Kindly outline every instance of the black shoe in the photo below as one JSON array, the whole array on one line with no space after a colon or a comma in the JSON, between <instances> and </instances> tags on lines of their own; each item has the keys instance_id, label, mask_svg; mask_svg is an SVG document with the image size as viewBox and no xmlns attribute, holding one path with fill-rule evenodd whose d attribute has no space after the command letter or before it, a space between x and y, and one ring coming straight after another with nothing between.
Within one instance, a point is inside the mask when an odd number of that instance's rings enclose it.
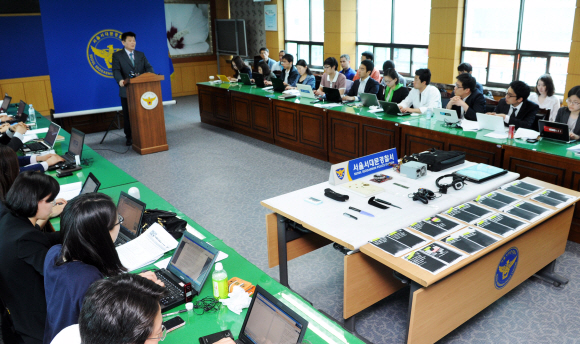
<instances>
[{"instance_id":1,"label":"black shoe","mask_svg":"<svg viewBox=\"0 0 580 344\"><path fill-rule=\"evenodd\" d=\"M131 146L132 144L132 140L131 138L127 138L126 142L126 146Z\"/></svg>"}]
</instances>

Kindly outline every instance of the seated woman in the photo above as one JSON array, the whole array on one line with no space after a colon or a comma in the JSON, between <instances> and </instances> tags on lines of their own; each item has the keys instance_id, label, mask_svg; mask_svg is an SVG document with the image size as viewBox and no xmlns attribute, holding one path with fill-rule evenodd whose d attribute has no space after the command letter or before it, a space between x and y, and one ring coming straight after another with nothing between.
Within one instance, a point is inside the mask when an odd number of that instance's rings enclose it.
<instances>
[{"instance_id":1,"label":"seated woman","mask_svg":"<svg viewBox=\"0 0 580 344\"><path fill-rule=\"evenodd\" d=\"M262 61L258 65L258 73L263 75L264 77L264 84L267 85L271 85L271 80L277 76L270 70L270 69L267 63ZM252 81L254 81L253 78Z\"/></svg>"},{"instance_id":2,"label":"seated woman","mask_svg":"<svg viewBox=\"0 0 580 344\"><path fill-rule=\"evenodd\" d=\"M578 119L580 112L580 84L579 86L575 86L569 90L568 94L568 98L566 99L567 107L561 107L558 111L554 122L566 123L568 124L569 132L569 137L574 140L580 139L580 122Z\"/></svg>"},{"instance_id":3,"label":"seated woman","mask_svg":"<svg viewBox=\"0 0 580 344\"><path fill-rule=\"evenodd\" d=\"M2 172L0 175L0 220L7 211L3 203L6 201L6 196L12 185L17 177L19 173L19 167L18 158L15 152L10 148L8 146L0 145L0 168Z\"/></svg>"},{"instance_id":4,"label":"seated woman","mask_svg":"<svg viewBox=\"0 0 580 344\"><path fill-rule=\"evenodd\" d=\"M399 74L393 69L387 69L384 73L383 80L385 84L384 95L384 100L388 102L400 103L407 97L409 93L409 89L399 80ZM382 98L380 94L378 98Z\"/></svg>"},{"instance_id":5,"label":"seated woman","mask_svg":"<svg viewBox=\"0 0 580 344\"><path fill-rule=\"evenodd\" d=\"M231 66L235 73L232 77L228 77L229 80L234 82L239 80L240 79L240 75L238 74L243 73L248 74L248 75L251 80L252 74L250 67L246 65L240 56L236 56L232 59L231 64Z\"/></svg>"},{"instance_id":6,"label":"seated woman","mask_svg":"<svg viewBox=\"0 0 580 344\"><path fill-rule=\"evenodd\" d=\"M536 91L529 96L528 100L537 104L538 104L541 109L549 109L550 113L549 120L554 121L560 107L560 100L554 95L555 91L555 87L552 79L549 74L543 74L537 81L536 87Z\"/></svg>"},{"instance_id":7,"label":"seated woman","mask_svg":"<svg viewBox=\"0 0 580 344\"><path fill-rule=\"evenodd\" d=\"M44 259L50 247L61 242L60 232L45 233L41 230L51 214L59 214L66 203L64 199L55 199L59 192L60 188L56 180L51 176L36 172L25 172L19 174L7 194L5 206L8 211L0 220L0 281L0 297L5 303L10 313L16 333L20 336L25 343L42 343L46 318L46 302L44 292Z\"/></svg>"},{"instance_id":8,"label":"seated woman","mask_svg":"<svg viewBox=\"0 0 580 344\"><path fill-rule=\"evenodd\" d=\"M345 75L337 71L338 65L338 61L333 57L328 57L324 62L323 66L324 70L324 73L321 78L321 82L319 88L315 92L315 94L320 96L324 95L323 87L338 89L342 97L345 93L347 80Z\"/></svg>"},{"instance_id":9,"label":"seated woman","mask_svg":"<svg viewBox=\"0 0 580 344\"><path fill-rule=\"evenodd\" d=\"M118 214L115 204L109 196L99 193L88 193L76 197L67 204L61 216L61 231L64 238L62 245L55 245L47 252L44 264L44 286L47 308L47 315L44 336L44 343L50 343L55 336L64 328L77 323L85 294L92 283L105 277L112 277L127 271L122 264L113 243L117 238L123 218ZM161 285L154 273L148 272L141 275Z\"/></svg>"},{"instance_id":10,"label":"seated woman","mask_svg":"<svg viewBox=\"0 0 580 344\"><path fill-rule=\"evenodd\" d=\"M315 88L316 80L314 76L310 70L305 60L301 59L296 63L296 69L298 70L299 76L297 82L297 84L309 85L314 91ZM288 85L286 89L294 89L298 88Z\"/></svg>"}]
</instances>

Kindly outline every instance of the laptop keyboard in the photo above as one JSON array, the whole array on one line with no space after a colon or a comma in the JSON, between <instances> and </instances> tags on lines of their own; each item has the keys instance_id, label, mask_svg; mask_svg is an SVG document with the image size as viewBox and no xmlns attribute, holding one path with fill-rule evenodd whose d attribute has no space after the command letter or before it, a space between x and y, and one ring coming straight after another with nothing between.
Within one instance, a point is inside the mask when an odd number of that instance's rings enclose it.
<instances>
[{"instance_id":1,"label":"laptop keyboard","mask_svg":"<svg viewBox=\"0 0 580 344\"><path fill-rule=\"evenodd\" d=\"M61 155L62 158L66 160L64 161L68 164L72 164L72 163L76 164L76 162L75 158L70 156L71 155L66 154L65 155Z\"/></svg>"},{"instance_id":2,"label":"laptop keyboard","mask_svg":"<svg viewBox=\"0 0 580 344\"><path fill-rule=\"evenodd\" d=\"M114 244L116 246L120 246L128 242L129 242L128 238L127 238L123 235L120 232L117 238L117 239Z\"/></svg>"},{"instance_id":3,"label":"laptop keyboard","mask_svg":"<svg viewBox=\"0 0 580 344\"><path fill-rule=\"evenodd\" d=\"M176 301L185 300L185 295L183 289L175 285L173 281L169 279L160 271L156 271L155 273L158 279L164 283L167 290L166 296L161 299L160 303L164 306L168 305Z\"/></svg>"},{"instance_id":4,"label":"laptop keyboard","mask_svg":"<svg viewBox=\"0 0 580 344\"><path fill-rule=\"evenodd\" d=\"M46 150L47 148L45 145L37 142L34 142L24 145L25 148L27 148L32 151L37 151Z\"/></svg>"}]
</instances>

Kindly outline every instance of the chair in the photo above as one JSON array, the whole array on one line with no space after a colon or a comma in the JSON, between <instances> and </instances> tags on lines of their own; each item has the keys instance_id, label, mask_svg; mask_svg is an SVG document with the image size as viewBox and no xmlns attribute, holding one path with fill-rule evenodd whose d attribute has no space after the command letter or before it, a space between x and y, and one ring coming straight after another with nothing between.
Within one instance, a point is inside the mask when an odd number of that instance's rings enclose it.
<instances>
[{"instance_id":1,"label":"chair","mask_svg":"<svg viewBox=\"0 0 580 344\"><path fill-rule=\"evenodd\" d=\"M498 101L487 98L486 99L486 112L493 112L495 108L499 103Z\"/></svg>"},{"instance_id":2,"label":"chair","mask_svg":"<svg viewBox=\"0 0 580 344\"><path fill-rule=\"evenodd\" d=\"M534 121L531 128L534 130L538 129L539 131L539 121L542 120L547 120L549 119L551 110L550 109L546 109L540 108L535 116Z\"/></svg>"},{"instance_id":3,"label":"chair","mask_svg":"<svg viewBox=\"0 0 580 344\"><path fill-rule=\"evenodd\" d=\"M354 83L352 80L347 79L346 82L345 96L347 94L348 94L351 88Z\"/></svg>"},{"instance_id":4,"label":"chair","mask_svg":"<svg viewBox=\"0 0 580 344\"><path fill-rule=\"evenodd\" d=\"M316 90L320 87L321 79L322 79L321 75L314 75L315 77L316 83L315 81L315 86L314 90Z\"/></svg>"},{"instance_id":5,"label":"chair","mask_svg":"<svg viewBox=\"0 0 580 344\"><path fill-rule=\"evenodd\" d=\"M380 101L381 100L385 99L385 86L381 84L379 85L379 89L377 93L377 97Z\"/></svg>"}]
</instances>

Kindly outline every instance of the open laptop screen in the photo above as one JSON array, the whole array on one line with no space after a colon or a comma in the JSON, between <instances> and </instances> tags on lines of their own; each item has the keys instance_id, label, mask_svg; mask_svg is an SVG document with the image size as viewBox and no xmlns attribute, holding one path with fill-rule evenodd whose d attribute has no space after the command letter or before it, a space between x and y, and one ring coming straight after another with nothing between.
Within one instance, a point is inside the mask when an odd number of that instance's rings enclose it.
<instances>
[{"instance_id":1,"label":"open laptop screen","mask_svg":"<svg viewBox=\"0 0 580 344\"><path fill-rule=\"evenodd\" d=\"M188 280L198 285L195 286L198 291L203 284L204 280L212 266L212 263L217 252L212 252L198 243L187 235L184 235L177 248L171 260L169 270L178 276L183 280Z\"/></svg>"},{"instance_id":2,"label":"open laptop screen","mask_svg":"<svg viewBox=\"0 0 580 344\"><path fill-rule=\"evenodd\" d=\"M303 325L297 320L292 317L286 312L268 299L257 290L256 298L248 316L247 321L243 330L243 334L254 343L258 344L275 343L297 343L303 330Z\"/></svg>"},{"instance_id":3,"label":"open laptop screen","mask_svg":"<svg viewBox=\"0 0 580 344\"><path fill-rule=\"evenodd\" d=\"M22 115L26 106L26 103L24 101L20 100L17 111L17 116L18 116Z\"/></svg>"},{"instance_id":4,"label":"open laptop screen","mask_svg":"<svg viewBox=\"0 0 580 344\"><path fill-rule=\"evenodd\" d=\"M8 106L10 105L11 101L12 98L9 96L5 96L2 104L0 110L3 112L7 112Z\"/></svg>"},{"instance_id":5,"label":"open laptop screen","mask_svg":"<svg viewBox=\"0 0 580 344\"><path fill-rule=\"evenodd\" d=\"M92 193L97 192L100 186L100 183L92 173L90 173L85 182L80 192L80 194Z\"/></svg>"},{"instance_id":6,"label":"open laptop screen","mask_svg":"<svg viewBox=\"0 0 580 344\"><path fill-rule=\"evenodd\" d=\"M56 124L51 122L50 126L44 139L44 143L50 147L53 147L61 127Z\"/></svg>"},{"instance_id":7,"label":"open laptop screen","mask_svg":"<svg viewBox=\"0 0 580 344\"><path fill-rule=\"evenodd\" d=\"M73 128L71 132L69 147L68 152L74 155L79 155L79 158L82 158L82 152L84 140L84 134L81 132Z\"/></svg>"},{"instance_id":8,"label":"open laptop screen","mask_svg":"<svg viewBox=\"0 0 580 344\"><path fill-rule=\"evenodd\" d=\"M138 203L131 199L127 194L121 193L118 204L117 209L119 214L124 218L123 222L121 226L130 232L135 238L139 233L139 228L141 220L145 205L142 203Z\"/></svg>"}]
</instances>

